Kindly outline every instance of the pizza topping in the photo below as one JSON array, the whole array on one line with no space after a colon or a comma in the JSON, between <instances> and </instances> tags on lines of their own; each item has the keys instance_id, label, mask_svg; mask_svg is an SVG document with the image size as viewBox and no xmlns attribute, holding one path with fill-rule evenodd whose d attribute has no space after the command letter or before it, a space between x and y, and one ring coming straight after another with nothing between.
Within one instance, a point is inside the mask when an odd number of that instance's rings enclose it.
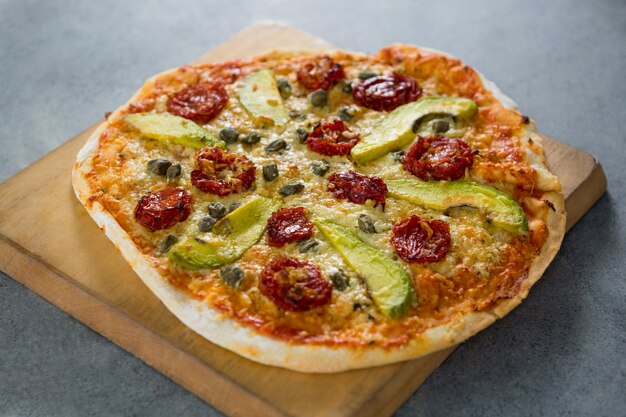
<instances>
[{"instance_id":1,"label":"pizza topping","mask_svg":"<svg viewBox=\"0 0 626 417\"><path fill-rule=\"evenodd\" d=\"M236 128L231 127L227 127L220 130L219 135L220 139L226 143L227 144L232 144L236 143L239 138L239 133Z\"/></svg>"},{"instance_id":2,"label":"pizza topping","mask_svg":"<svg viewBox=\"0 0 626 417\"><path fill-rule=\"evenodd\" d=\"M225 283L231 287L236 288L239 286L244 277L244 271L239 267L230 265L226 265L220 269L220 275L224 283Z\"/></svg>"},{"instance_id":3,"label":"pizza topping","mask_svg":"<svg viewBox=\"0 0 626 417\"><path fill-rule=\"evenodd\" d=\"M422 90L417 84L414 78L400 74L394 74L383 76L373 76L358 84L354 87L352 92L355 102L360 105L378 111L391 111L404 104L417 100L422 93Z\"/></svg>"},{"instance_id":4,"label":"pizza topping","mask_svg":"<svg viewBox=\"0 0 626 417\"><path fill-rule=\"evenodd\" d=\"M292 91L292 87L288 81L285 77L280 77L277 81L277 86L280 94L283 100L284 100L288 99L291 95Z\"/></svg>"},{"instance_id":5,"label":"pizza topping","mask_svg":"<svg viewBox=\"0 0 626 417\"><path fill-rule=\"evenodd\" d=\"M224 147L224 144L210 131L185 118L165 112L163 113L137 113L129 114L124 117L124 121L139 131L143 137L185 146L197 149L207 146L211 146Z\"/></svg>"},{"instance_id":6,"label":"pizza topping","mask_svg":"<svg viewBox=\"0 0 626 417\"><path fill-rule=\"evenodd\" d=\"M318 123L306 139L306 143L309 149L315 152L328 156L341 155L345 155L349 154L351 150L359 141L359 135L351 131L343 122L339 120L329 122Z\"/></svg>"},{"instance_id":7,"label":"pizza topping","mask_svg":"<svg viewBox=\"0 0 626 417\"><path fill-rule=\"evenodd\" d=\"M351 202L357 204L363 204L368 200L372 200L377 205L381 203L384 207L387 188L384 182L379 178L374 176L370 177L353 171L347 171L339 173L334 173L328 179L329 183L328 188L331 193L338 199L346 199Z\"/></svg>"},{"instance_id":8,"label":"pizza topping","mask_svg":"<svg viewBox=\"0 0 626 417\"><path fill-rule=\"evenodd\" d=\"M300 241L297 244L298 249L301 254L306 253L310 251L312 251L317 252L319 244L318 240L314 238L308 238Z\"/></svg>"},{"instance_id":9,"label":"pizza topping","mask_svg":"<svg viewBox=\"0 0 626 417\"><path fill-rule=\"evenodd\" d=\"M351 112L349 107L347 106L343 106L337 114L340 120L346 122L351 120L355 117L354 116Z\"/></svg>"},{"instance_id":10,"label":"pizza topping","mask_svg":"<svg viewBox=\"0 0 626 417\"><path fill-rule=\"evenodd\" d=\"M159 249L161 253L167 253L172 246L176 243L178 242L178 238L175 235L169 234L160 242Z\"/></svg>"},{"instance_id":11,"label":"pizza topping","mask_svg":"<svg viewBox=\"0 0 626 417\"><path fill-rule=\"evenodd\" d=\"M150 160L147 164L147 169L154 174L159 175L166 175L168 168L172 165L171 161L164 159L159 158Z\"/></svg>"},{"instance_id":12,"label":"pizza topping","mask_svg":"<svg viewBox=\"0 0 626 417\"><path fill-rule=\"evenodd\" d=\"M287 143L284 139L280 138L273 140L265 147L266 152L270 153L274 153L279 152L287 148Z\"/></svg>"},{"instance_id":13,"label":"pizza topping","mask_svg":"<svg viewBox=\"0 0 626 417\"><path fill-rule=\"evenodd\" d=\"M309 132L305 129L301 127L300 127L296 129L296 132L295 132L299 142L301 143L305 143L307 138L308 138Z\"/></svg>"},{"instance_id":14,"label":"pizza topping","mask_svg":"<svg viewBox=\"0 0 626 417\"><path fill-rule=\"evenodd\" d=\"M299 181L295 182L293 182L285 185L280 188L279 190L279 194L284 197L290 196L296 194L298 194L303 191L305 187L303 183Z\"/></svg>"},{"instance_id":15,"label":"pizza topping","mask_svg":"<svg viewBox=\"0 0 626 417\"><path fill-rule=\"evenodd\" d=\"M139 201L135 209L134 215L137 222L152 231L170 228L179 222L184 221L190 215L191 211L190 207L192 202L192 195L183 189L173 188L165 188L163 190L143 196Z\"/></svg>"},{"instance_id":16,"label":"pizza topping","mask_svg":"<svg viewBox=\"0 0 626 417\"><path fill-rule=\"evenodd\" d=\"M335 84L345 77L344 71L341 65L337 64L328 56L322 56L308 61L298 70L297 75L298 81L306 88L310 91L319 90L317 89L327 90Z\"/></svg>"},{"instance_id":17,"label":"pizza topping","mask_svg":"<svg viewBox=\"0 0 626 417\"><path fill-rule=\"evenodd\" d=\"M351 94L352 92L352 83L346 80L342 80L341 82L340 80L340 88L343 93L347 94Z\"/></svg>"},{"instance_id":18,"label":"pizza topping","mask_svg":"<svg viewBox=\"0 0 626 417\"><path fill-rule=\"evenodd\" d=\"M254 131L252 131L240 138L241 142L247 145L252 145L257 143L261 141L261 136L258 132Z\"/></svg>"},{"instance_id":19,"label":"pizza topping","mask_svg":"<svg viewBox=\"0 0 626 417\"><path fill-rule=\"evenodd\" d=\"M259 285L260 291L277 305L285 310L302 312L325 305L330 302L332 294L332 286L327 280L323 279L319 268L310 262L282 256L271 261L260 274Z\"/></svg>"},{"instance_id":20,"label":"pizza topping","mask_svg":"<svg viewBox=\"0 0 626 417\"><path fill-rule=\"evenodd\" d=\"M373 220L368 216L364 214L361 214L358 218L358 226L361 231L368 234L373 234L377 233Z\"/></svg>"},{"instance_id":21,"label":"pizza topping","mask_svg":"<svg viewBox=\"0 0 626 417\"><path fill-rule=\"evenodd\" d=\"M199 231L204 233L212 231L212 230L214 226L218 219L212 216L208 215L204 216L199 220L198 225L198 229Z\"/></svg>"},{"instance_id":22,"label":"pizza topping","mask_svg":"<svg viewBox=\"0 0 626 417\"><path fill-rule=\"evenodd\" d=\"M405 169L414 175L424 180L454 180L463 177L467 168L471 167L474 155L471 149L467 143L460 139L437 136L424 138L419 137L404 156L403 165Z\"/></svg>"},{"instance_id":23,"label":"pizza topping","mask_svg":"<svg viewBox=\"0 0 626 417\"><path fill-rule=\"evenodd\" d=\"M321 177L325 176L329 169L330 169L330 165L328 161L324 160L319 160L321 161L313 161L311 164L311 169L314 174L319 176Z\"/></svg>"},{"instance_id":24,"label":"pizza topping","mask_svg":"<svg viewBox=\"0 0 626 417\"><path fill-rule=\"evenodd\" d=\"M204 192L224 196L243 191L247 189L253 184L256 174L256 169L253 163L243 155L228 153L218 148L212 147L207 147L198 151L195 156L197 169L192 171L191 176L191 183Z\"/></svg>"},{"instance_id":25,"label":"pizza topping","mask_svg":"<svg viewBox=\"0 0 626 417\"><path fill-rule=\"evenodd\" d=\"M362 80L366 80L377 76L377 73L374 72L369 70L363 70L359 72L358 78Z\"/></svg>"},{"instance_id":26,"label":"pizza topping","mask_svg":"<svg viewBox=\"0 0 626 417\"><path fill-rule=\"evenodd\" d=\"M277 164L273 163L265 165L262 168L263 178L264 176L265 181L270 182L277 178L279 175Z\"/></svg>"},{"instance_id":27,"label":"pizza topping","mask_svg":"<svg viewBox=\"0 0 626 417\"><path fill-rule=\"evenodd\" d=\"M391 152L391 156L394 161L397 162L402 162L405 153L403 150L399 150L397 151Z\"/></svg>"},{"instance_id":28,"label":"pizza topping","mask_svg":"<svg viewBox=\"0 0 626 417\"><path fill-rule=\"evenodd\" d=\"M356 163L361 164L377 159L392 151L398 150L413 141L416 135L413 127L416 121L432 114L448 114L458 119L470 119L477 111L477 106L472 100L453 97L426 97L399 107L384 117L380 123L351 150L351 155Z\"/></svg>"},{"instance_id":29,"label":"pizza topping","mask_svg":"<svg viewBox=\"0 0 626 417\"><path fill-rule=\"evenodd\" d=\"M304 239L309 238L313 235L313 224L306 218L306 210L302 207L294 208L283 208L273 214L268 221L268 227L267 232L269 245L275 247L281 247L286 244Z\"/></svg>"},{"instance_id":30,"label":"pizza topping","mask_svg":"<svg viewBox=\"0 0 626 417\"><path fill-rule=\"evenodd\" d=\"M392 237L391 242L399 256L408 263L418 263L437 262L444 258L449 250L451 237L448 224L439 220L425 220L416 215L413 215L395 224L392 230Z\"/></svg>"},{"instance_id":31,"label":"pizza topping","mask_svg":"<svg viewBox=\"0 0 626 417\"><path fill-rule=\"evenodd\" d=\"M222 85L217 83L203 83L190 86L170 96L167 104L167 108L169 112L184 118L189 119L202 124L208 123L220 113L228 101L228 95Z\"/></svg>"},{"instance_id":32,"label":"pizza topping","mask_svg":"<svg viewBox=\"0 0 626 417\"><path fill-rule=\"evenodd\" d=\"M289 121L288 114L283 102L273 71L268 69L262 69L249 75L242 81L237 90L241 103L251 116L259 123L264 125L268 124L283 125Z\"/></svg>"},{"instance_id":33,"label":"pizza topping","mask_svg":"<svg viewBox=\"0 0 626 417\"><path fill-rule=\"evenodd\" d=\"M211 216L216 219L220 219L226 215L226 208L222 203L216 202L212 202L208 205L207 209L207 213Z\"/></svg>"},{"instance_id":34,"label":"pizza topping","mask_svg":"<svg viewBox=\"0 0 626 417\"><path fill-rule=\"evenodd\" d=\"M182 168L180 164L172 164L166 171L166 180L168 181L172 181L179 177L180 176L182 172Z\"/></svg>"},{"instance_id":35,"label":"pizza topping","mask_svg":"<svg viewBox=\"0 0 626 417\"><path fill-rule=\"evenodd\" d=\"M323 107L327 104L328 98L326 91L321 89L319 89L315 91L308 95L308 99L311 104L315 107Z\"/></svg>"},{"instance_id":36,"label":"pizza topping","mask_svg":"<svg viewBox=\"0 0 626 417\"><path fill-rule=\"evenodd\" d=\"M339 291L345 291L349 286L349 278L347 274L340 269L336 271L331 275L331 280L334 288Z\"/></svg>"}]
</instances>

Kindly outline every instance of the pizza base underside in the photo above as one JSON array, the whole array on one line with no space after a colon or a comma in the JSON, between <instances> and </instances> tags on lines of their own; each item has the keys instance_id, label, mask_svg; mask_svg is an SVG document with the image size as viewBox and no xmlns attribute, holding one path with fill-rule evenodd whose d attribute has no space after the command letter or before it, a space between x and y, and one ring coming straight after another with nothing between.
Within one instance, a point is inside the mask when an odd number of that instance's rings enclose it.
<instances>
[{"instance_id":1,"label":"pizza base underside","mask_svg":"<svg viewBox=\"0 0 626 417\"><path fill-rule=\"evenodd\" d=\"M549 233L540 253L533 262L516 296L500 302L492 310L469 313L444 324L428 329L407 343L398 347L386 348L375 346L362 347L314 345L292 343L263 334L228 317L207 303L196 300L173 286L153 268L147 257L137 248L128 234L98 201L89 201L92 194L89 182L85 177L92 169L93 157L98 147L99 137L106 127L105 122L95 130L79 153L73 172L73 184L76 195L86 208L90 215L113 243L140 278L177 318L194 331L214 343L254 361L273 366L282 367L302 372L329 373L387 364L416 358L460 343L504 316L519 304L528 294L529 289L541 276L558 251L565 232L565 212L563 195L559 191L545 194L556 210L549 211L546 223ZM129 104L143 96L144 92L158 78L174 69L151 77L127 103L112 114L113 118ZM484 85L504 104L510 107L513 102L502 94L494 85L483 78ZM281 53L274 52L267 55L280 57Z\"/></svg>"}]
</instances>

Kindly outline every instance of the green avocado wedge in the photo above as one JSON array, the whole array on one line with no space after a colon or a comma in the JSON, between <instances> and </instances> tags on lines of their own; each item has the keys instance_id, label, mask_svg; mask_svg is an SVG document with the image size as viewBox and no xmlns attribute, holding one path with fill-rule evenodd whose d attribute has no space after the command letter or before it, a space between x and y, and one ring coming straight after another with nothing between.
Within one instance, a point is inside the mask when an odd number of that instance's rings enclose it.
<instances>
[{"instance_id":1,"label":"green avocado wedge","mask_svg":"<svg viewBox=\"0 0 626 417\"><path fill-rule=\"evenodd\" d=\"M266 229L267 221L273 212L277 210L281 204L279 200L257 197L238 208L220 220L214 225L213 229L217 234L210 240L203 240L191 237L174 245L169 252L169 259L178 266L189 270L212 269L236 261L252 246L260 239Z\"/></svg>"},{"instance_id":2,"label":"green avocado wedge","mask_svg":"<svg viewBox=\"0 0 626 417\"><path fill-rule=\"evenodd\" d=\"M207 146L224 148L224 143L218 139L216 135L198 125L193 121L165 112L161 113L137 113L126 115L123 120L133 127L139 130L141 134L145 137L159 141L182 145L197 149Z\"/></svg>"},{"instance_id":3,"label":"green avocado wedge","mask_svg":"<svg viewBox=\"0 0 626 417\"><path fill-rule=\"evenodd\" d=\"M250 114L254 118L261 123L268 123L278 125L283 125L289 121L289 117L278 89L273 71L266 69L262 69L249 75L242 81L237 90L241 103Z\"/></svg>"},{"instance_id":4,"label":"green avocado wedge","mask_svg":"<svg viewBox=\"0 0 626 417\"><path fill-rule=\"evenodd\" d=\"M468 205L487 211L492 224L514 234L525 235L528 231L527 219L520 205L508 195L492 187L476 183L461 181L423 181L416 179L385 180L388 190L388 195L395 198L409 201L420 206L436 210L443 211L455 206Z\"/></svg>"},{"instance_id":5,"label":"green avocado wedge","mask_svg":"<svg viewBox=\"0 0 626 417\"><path fill-rule=\"evenodd\" d=\"M414 295L411 276L404 268L381 251L365 243L347 229L327 220L320 221L316 220L315 224L329 242L339 253L348 265L351 268L364 278L371 296L379 310L384 314L391 317L396 317L402 315L412 302Z\"/></svg>"},{"instance_id":6,"label":"green avocado wedge","mask_svg":"<svg viewBox=\"0 0 626 417\"><path fill-rule=\"evenodd\" d=\"M385 116L381 122L351 150L351 155L356 164L363 164L379 158L392 151L402 148L413 140L416 135L412 129L414 122L430 114L447 114L459 119L470 119L477 111L477 106L473 101L465 98L451 97L424 97L414 102L408 103L397 108Z\"/></svg>"}]
</instances>

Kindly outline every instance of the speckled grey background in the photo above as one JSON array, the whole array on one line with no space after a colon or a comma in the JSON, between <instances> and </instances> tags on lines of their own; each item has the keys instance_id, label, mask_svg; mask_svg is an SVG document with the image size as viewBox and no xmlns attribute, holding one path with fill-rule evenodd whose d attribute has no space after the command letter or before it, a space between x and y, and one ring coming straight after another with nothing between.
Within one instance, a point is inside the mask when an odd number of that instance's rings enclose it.
<instances>
[{"instance_id":1,"label":"speckled grey background","mask_svg":"<svg viewBox=\"0 0 626 417\"><path fill-rule=\"evenodd\" d=\"M332 1L174 1L0 0L0 180L6 179L96 121L128 98L150 74L190 61L256 20L273 19L306 30L350 50L372 51L391 42L409 42L448 51L484 72L534 118L543 132L599 156L609 177L609 192L566 237L560 253L525 303L510 315L461 346L398 411L397 416L491 416L560 415L626 416L626 215L626 131L626 1L620 0L529 2L503 1ZM215 416L219 413L160 374L7 277L0 273L0 416Z\"/></svg>"}]
</instances>

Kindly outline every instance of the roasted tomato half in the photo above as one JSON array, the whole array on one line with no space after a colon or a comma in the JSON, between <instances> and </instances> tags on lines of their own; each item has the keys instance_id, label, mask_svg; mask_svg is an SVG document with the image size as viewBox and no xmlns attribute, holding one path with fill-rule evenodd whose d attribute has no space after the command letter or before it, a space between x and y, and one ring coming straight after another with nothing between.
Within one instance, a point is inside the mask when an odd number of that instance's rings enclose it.
<instances>
[{"instance_id":1,"label":"roasted tomato half","mask_svg":"<svg viewBox=\"0 0 626 417\"><path fill-rule=\"evenodd\" d=\"M243 191L249 188L254 182L256 175L256 169L254 163L243 155L226 152L216 147L206 147L201 149L196 153L195 157L197 169L191 172L191 180L192 184L202 191L220 196L224 196Z\"/></svg>"}]
</instances>

